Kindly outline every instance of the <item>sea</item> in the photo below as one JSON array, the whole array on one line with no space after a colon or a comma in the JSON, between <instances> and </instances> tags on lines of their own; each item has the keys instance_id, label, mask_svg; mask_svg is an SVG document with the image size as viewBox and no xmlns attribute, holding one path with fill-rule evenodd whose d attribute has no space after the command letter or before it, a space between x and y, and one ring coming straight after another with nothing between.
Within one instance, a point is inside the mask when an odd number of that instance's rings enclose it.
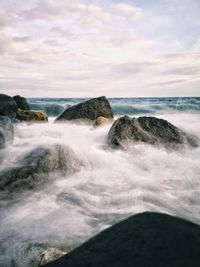
<instances>
[{"instance_id":1,"label":"sea","mask_svg":"<svg viewBox=\"0 0 200 267\"><path fill-rule=\"evenodd\" d=\"M66 108L86 100L82 98L29 98L28 100L32 109L44 111L49 117L49 123L15 123L15 138L13 143L0 151L0 172L6 169L11 169L19 165L20 158L40 146L46 147L56 144L69 147L84 164L77 173L52 173L50 179L36 189L23 192L15 198L10 196L4 197L0 194L0 267L38 267L42 253L48 246L66 251L71 250L103 230L120 221L132 215L146 211L155 211L174 215L191 221L200 224L200 97L176 97L174 98L108 98L113 110L115 119L126 114L131 117L148 116L153 116L167 120L184 131L197 137L199 146L193 148L184 146L177 150L171 150L161 147L140 143L134 144L127 150L111 150L106 143L107 135L112 123L99 127L82 123L67 122L59 123L54 123L54 119Z\"/></svg>"}]
</instances>

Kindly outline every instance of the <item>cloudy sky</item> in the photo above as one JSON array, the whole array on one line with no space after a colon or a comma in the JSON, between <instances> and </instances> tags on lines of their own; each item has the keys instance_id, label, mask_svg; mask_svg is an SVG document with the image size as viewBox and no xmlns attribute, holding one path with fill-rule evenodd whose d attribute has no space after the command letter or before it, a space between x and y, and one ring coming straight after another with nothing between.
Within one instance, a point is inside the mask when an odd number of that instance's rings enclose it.
<instances>
[{"instance_id":1,"label":"cloudy sky","mask_svg":"<svg viewBox=\"0 0 200 267\"><path fill-rule=\"evenodd\" d=\"M102 95L113 96L200 96L200 0L95 0L88 1L82 0L0 0L0 92L12 95L19 94L28 97L90 97Z\"/></svg>"}]
</instances>

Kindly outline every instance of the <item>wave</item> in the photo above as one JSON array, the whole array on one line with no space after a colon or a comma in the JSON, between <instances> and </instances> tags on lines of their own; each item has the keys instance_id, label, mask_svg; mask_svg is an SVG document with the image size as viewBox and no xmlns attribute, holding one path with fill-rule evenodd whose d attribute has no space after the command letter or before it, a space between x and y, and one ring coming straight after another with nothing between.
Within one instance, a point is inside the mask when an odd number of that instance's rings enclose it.
<instances>
[{"instance_id":1,"label":"wave","mask_svg":"<svg viewBox=\"0 0 200 267\"><path fill-rule=\"evenodd\" d=\"M127 114L128 115L134 115L141 114L139 115L151 114L175 111L180 112L200 112L200 97L189 97L187 98L109 98L110 103L112 107L114 115L118 116ZM45 112L48 116L52 117L58 116L65 108L77 104L87 99L85 98L41 98L36 99L28 99L32 110L33 109L40 110Z\"/></svg>"},{"instance_id":2,"label":"wave","mask_svg":"<svg viewBox=\"0 0 200 267\"><path fill-rule=\"evenodd\" d=\"M54 103L53 104L49 103L30 103L30 108L33 110L38 110L42 111L49 116L52 117L58 116L64 109L65 107L63 105Z\"/></svg>"}]
</instances>

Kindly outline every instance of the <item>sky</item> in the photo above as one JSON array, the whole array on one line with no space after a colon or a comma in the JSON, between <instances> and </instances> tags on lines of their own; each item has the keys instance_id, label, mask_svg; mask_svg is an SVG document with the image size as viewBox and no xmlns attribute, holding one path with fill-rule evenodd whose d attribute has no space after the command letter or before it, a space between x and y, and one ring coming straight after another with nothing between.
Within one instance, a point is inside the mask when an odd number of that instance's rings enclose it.
<instances>
[{"instance_id":1,"label":"sky","mask_svg":"<svg viewBox=\"0 0 200 267\"><path fill-rule=\"evenodd\" d=\"M125 1L113 0L23 0L0 0L0 93L8 94L12 96L18 94L27 97L93 97L103 95L110 97L130 97L181 96L200 96L200 0L129 0Z\"/></svg>"}]
</instances>

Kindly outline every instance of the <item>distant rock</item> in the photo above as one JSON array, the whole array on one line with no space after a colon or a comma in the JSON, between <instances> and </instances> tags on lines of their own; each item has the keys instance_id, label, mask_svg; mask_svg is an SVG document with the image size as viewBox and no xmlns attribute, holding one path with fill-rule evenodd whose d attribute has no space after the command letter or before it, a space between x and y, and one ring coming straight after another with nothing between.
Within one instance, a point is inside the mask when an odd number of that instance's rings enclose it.
<instances>
[{"instance_id":1,"label":"distant rock","mask_svg":"<svg viewBox=\"0 0 200 267\"><path fill-rule=\"evenodd\" d=\"M66 252L64 252L55 248L49 248L47 249L42 253L41 257L41 261L39 265L39 267L44 266L46 264L56 260L60 258L66 254Z\"/></svg>"},{"instance_id":2,"label":"distant rock","mask_svg":"<svg viewBox=\"0 0 200 267\"><path fill-rule=\"evenodd\" d=\"M112 126L108 134L108 143L114 147L118 147L127 148L130 143L137 142L144 142L150 144L154 144L163 145L169 148L171 148L185 144L193 146L197 145L195 138L189 136L181 130L165 120L152 117L147 117L131 118L127 116L124 116L115 121Z\"/></svg>"},{"instance_id":3,"label":"distant rock","mask_svg":"<svg viewBox=\"0 0 200 267\"><path fill-rule=\"evenodd\" d=\"M17 105L13 98L9 96L4 94L0 94L0 115L5 116L6 116L12 119L15 118L17 110Z\"/></svg>"},{"instance_id":4,"label":"distant rock","mask_svg":"<svg viewBox=\"0 0 200 267\"><path fill-rule=\"evenodd\" d=\"M64 175L76 172L80 170L82 166L86 166L85 161L73 152L74 151L67 146L57 144L49 146L40 146L34 149L30 152L23 156L16 167L5 169L0 173L0 191L5 191L14 192L22 191L26 189L32 189L38 185L48 180L50 173L56 172L63 173Z\"/></svg>"},{"instance_id":5,"label":"distant rock","mask_svg":"<svg viewBox=\"0 0 200 267\"><path fill-rule=\"evenodd\" d=\"M112 123L113 121L113 119L109 119L102 116L99 117L98 116L95 122L95 125L98 126L102 126L106 124Z\"/></svg>"},{"instance_id":6,"label":"distant rock","mask_svg":"<svg viewBox=\"0 0 200 267\"><path fill-rule=\"evenodd\" d=\"M26 110L18 109L17 111L16 118L21 121L43 122L47 122L48 120L48 118L46 114L40 111Z\"/></svg>"},{"instance_id":7,"label":"distant rock","mask_svg":"<svg viewBox=\"0 0 200 267\"><path fill-rule=\"evenodd\" d=\"M200 266L200 226L179 218L178 218L165 214L145 212L131 217L107 229L91 239L76 249L57 260L44 266L47 267L97 267L153 267L177 267Z\"/></svg>"},{"instance_id":8,"label":"distant rock","mask_svg":"<svg viewBox=\"0 0 200 267\"><path fill-rule=\"evenodd\" d=\"M103 117L111 119L113 118L113 113L110 105L106 97L102 96L103 97L94 98L89 100L70 107L68 108L60 114L56 120L56 121L65 120L71 120L84 119L91 120L93 121L97 119L97 117L103 116Z\"/></svg>"},{"instance_id":9,"label":"distant rock","mask_svg":"<svg viewBox=\"0 0 200 267\"><path fill-rule=\"evenodd\" d=\"M6 144L7 146L7 144L12 142L14 138L14 127L11 121L8 117L2 116L0 116L0 148L4 147Z\"/></svg>"},{"instance_id":10,"label":"distant rock","mask_svg":"<svg viewBox=\"0 0 200 267\"><path fill-rule=\"evenodd\" d=\"M28 103L26 99L26 98L23 97L19 95L14 96L13 98L16 103L18 108L22 110L30 110L29 104Z\"/></svg>"}]
</instances>

